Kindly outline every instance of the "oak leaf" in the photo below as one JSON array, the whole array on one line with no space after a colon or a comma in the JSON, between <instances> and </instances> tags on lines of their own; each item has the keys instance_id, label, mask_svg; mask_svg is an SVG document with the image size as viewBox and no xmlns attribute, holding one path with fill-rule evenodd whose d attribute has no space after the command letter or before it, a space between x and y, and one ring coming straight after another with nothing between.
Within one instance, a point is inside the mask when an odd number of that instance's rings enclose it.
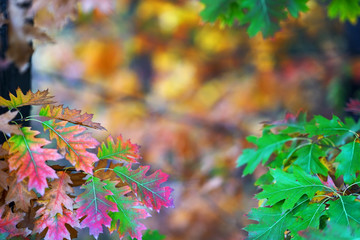
<instances>
[{"instance_id":1,"label":"oak leaf","mask_svg":"<svg viewBox=\"0 0 360 240\"><path fill-rule=\"evenodd\" d=\"M18 182L17 180L16 173L14 170L10 175L9 189L5 199L5 203L8 204L12 202L16 203L15 204L15 209L20 209L26 212L28 211L31 205L30 204L30 200L32 199L36 199L37 197L34 191L30 190L27 189L27 183L25 180Z\"/></svg>"},{"instance_id":2,"label":"oak leaf","mask_svg":"<svg viewBox=\"0 0 360 240\"><path fill-rule=\"evenodd\" d=\"M79 219L85 217L81 222L80 227L84 228L88 227L90 234L94 236L97 240L98 235L103 231L102 225L109 228L112 220L109 216L108 211L117 212L118 209L115 203L110 201L105 198L108 196L113 195L113 193L105 189L106 184L99 179L95 177L91 176L87 181L81 188L86 190L76 198L76 202L80 205L76 212Z\"/></svg>"},{"instance_id":3,"label":"oak leaf","mask_svg":"<svg viewBox=\"0 0 360 240\"><path fill-rule=\"evenodd\" d=\"M92 137L90 133L83 133L87 128L80 126L74 126L66 127L67 122L64 121L56 123L55 120L51 120L43 122L44 129L49 130L51 139L56 139L58 148L59 148L61 152L65 151L65 158L70 161L70 163L74 165L77 171L82 170L87 173L92 174L93 168L93 163L98 161L96 154L86 151L86 149L91 148L95 148L99 144L97 140Z\"/></svg>"},{"instance_id":4,"label":"oak leaf","mask_svg":"<svg viewBox=\"0 0 360 240\"><path fill-rule=\"evenodd\" d=\"M29 234L30 232L26 229L20 229L15 226L19 223L19 222L23 220L25 213L21 213L17 212L18 213L11 213L13 212L9 209L8 208L5 212L5 207L1 205L0 210L0 235L5 234L10 237L19 236L25 236Z\"/></svg>"},{"instance_id":5,"label":"oak leaf","mask_svg":"<svg viewBox=\"0 0 360 240\"><path fill-rule=\"evenodd\" d=\"M37 202L43 204L44 204L49 211L49 217L53 217L57 214L63 214L63 207L71 211L73 211L74 200L68 195L74 193L73 188L68 184L72 184L70 177L66 172L60 172L56 175L59 177L50 183L50 189L46 191L44 196Z\"/></svg>"},{"instance_id":6,"label":"oak leaf","mask_svg":"<svg viewBox=\"0 0 360 240\"><path fill-rule=\"evenodd\" d=\"M46 139L34 137L40 133L33 130L29 127L25 127L21 129L23 135L13 135L8 141L10 145L10 149L9 153L13 155L8 159L10 172L17 170L17 181L21 181L27 177L29 178L28 189L30 190L34 188L39 194L44 195L45 189L48 187L47 178L58 178L54 170L46 164L46 160L53 160L55 161L63 157L54 149L46 149L42 147L50 143Z\"/></svg>"},{"instance_id":7,"label":"oak leaf","mask_svg":"<svg viewBox=\"0 0 360 240\"><path fill-rule=\"evenodd\" d=\"M139 146L130 142L130 140L124 141L121 135L116 138L116 141L114 141L113 137L109 136L106 140L107 141L103 142L99 148L98 153L98 158L101 159L110 159L119 160L126 163L136 163L137 159L141 159L141 157L139 153Z\"/></svg>"},{"instance_id":8,"label":"oak leaf","mask_svg":"<svg viewBox=\"0 0 360 240\"><path fill-rule=\"evenodd\" d=\"M45 240L56 240L71 239L70 234L65 224L67 224L74 228L75 227L80 227L79 221L74 212L64 209L63 214L57 214L53 216L47 208L43 207L37 211L37 216L41 216L35 223L34 232L40 233L46 229L48 229L46 233Z\"/></svg>"},{"instance_id":9,"label":"oak leaf","mask_svg":"<svg viewBox=\"0 0 360 240\"><path fill-rule=\"evenodd\" d=\"M5 113L0 115L0 131L9 134L16 134L20 135L21 133L21 132L18 125L10 125L9 122L13 119L14 119L18 112L16 111L13 112L9 111Z\"/></svg>"},{"instance_id":10,"label":"oak leaf","mask_svg":"<svg viewBox=\"0 0 360 240\"><path fill-rule=\"evenodd\" d=\"M117 182L104 181L107 185L103 187L114 194L107 196L107 199L117 204L118 210L117 212L109 212L109 215L112 219L111 224L110 231L117 231L119 235L120 239L128 232L132 238L142 239L142 231L146 229L146 228L139 220L147 218L150 214L143 208L139 207L140 203L136 200L131 197L123 196L131 191L129 187L127 186L119 188L116 188Z\"/></svg>"},{"instance_id":11,"label":"oak leaf","mask_svg":"<svg viewBox=\"0 0 360 240\"><path fill-rule=\"evenodd\" d=\"M52 119L55 119L70 122L78 125L82 125L88 127L101 130L105 130L106 129L99 124L101 123L98 123L92 122L93 114L89 114L87 113L81 114L81 110L71 109L62 107L64 106L62 105L56 106L46 105L40 110L39 115L41 116L48 117Z\"/></svg>"},{"instance_id":12,"label":"oak leaf","mask_svg":"<svg viewBox=\"0 0 360 240\"><path fill-rule=\"evenodd\" d=\"M150 166L139 166L139 168L135 170L131 169L130 163L128 166L116 167L114 171L121 179L124 182L128 183L131 189L144 205L155 210L159 211L162 206L167 207L173 207L173 200L171 196L172 189L168 186L162 187L160 185L168 180L168 175L160 170L155 171L153 174L147 176L146 174L150 168Z\"/></svg>"},{"instance_id":13,"label":"oak leaf","mask_svg":"<svg viewBox=\"0 0 360 240\"><path fill-rule=\"evenodd\" d=\"M53 103L52 98L54 97L47 94L49 94L48 90L40 91L35 92L37 93L33 93L32 91L28 91L25 95L23 93L19 87L16 91L16 96L11 93L10 94L10 100L7 100L2 97L0 97L0 106L4 107L8 107L10 110L16 108L29 105L40 105L49 104Z\"/></svg>"},{"instance_id":14,"label":"oak leaf","mask_svg":"<svg viewBox=\"0 0 360 240\"><path fill-rule=\"evenodd\" d=\"M8 189L8 185L7 181L8 177L9 176L7 172L6 172L3 170L8 168L8 164L7 161L0 161L0 187L1 187L6 190ZM1 146L0 149L2 149Z\"/></svg>"}]
</instances>

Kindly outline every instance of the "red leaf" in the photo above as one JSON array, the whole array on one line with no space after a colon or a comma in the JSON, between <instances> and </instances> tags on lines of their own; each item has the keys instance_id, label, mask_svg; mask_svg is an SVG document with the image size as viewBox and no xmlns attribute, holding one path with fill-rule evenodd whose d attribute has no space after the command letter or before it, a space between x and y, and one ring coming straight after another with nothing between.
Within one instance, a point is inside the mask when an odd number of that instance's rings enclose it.
<instances>
[{"instance_id":1,"label":"red leaf","mask_svg":"<svg viewBox=\"0 0 360 240\"><path fill-rule=\"evenodd\" d=\"M50 133L50 139L57 139L57 144L60 149L66 151L65 158L70 161L70 163L74 165L77 171L83 170L87 173L92 174L93 164L99 160L96 155L85 150L89 148L94 148L99 144L97 140L92 137L90 133L83 133L86 129L85 127L77 126L64 127L68 122L60 122L56 124L54 120L43 122L45 130L49 129Z\"/></svg>"},{"instance_id":2,"label":"red leaf","mask_svg":"<svg viewBox=\"0 0 360 240\"><path fill-rule=\"evenodd\" d=\"M18 229L16 226L19 222L23 220L25 213L12 213L11 210L6 211L5 215L4 216L5 207L3 206L1 207L0 208L0 233L8 233L10 237L19 236L25 236L29 234L30 232L26 229Z\"/></svg>"},{"instance_id":3,"label":"red leaf","mask_svg":"<svg viewBox=\"0 0 360 240\"><path fill-rule=\"evenodd\" d=\"M117 212L118 210L116 204L106 199L106 196L113 195L109 190L104 189L105 183L101 182L101 180L95 177L91 176L81 188L86 190L80 195L76 198L76 202L81 206L77 210L77 215L79 219L86 216L81 223L81 228L89 227L89 232L97 239L98 235L103 232L102 225L109 228L111 223L111 219L108 214L107 211Z\"/></svg>"},{"instance_id":4,"label":"red leaf","mask_svg":"<svg viewBox=\"0 0 360 240\"><path fill-rule=\"evenodd\" d=\"M49 210L44 207L37 211L37 217L41 216L35 223L34 232L40 233L47 228L49 228L44 239L47 240L56 240L71 239L70 234L65 225L67 224L74 228L75 227L80 227L78 219L73 212L65 209L64 210L63 214L57 214L53 216L52 215Z\"/></svg>"},{"instance_id":5,"label":"red leaf","mask_svg":"<svg viewBox=\"0 0 360 240\"><path fill-rule=\"evenodd\" d=\"M81 114L80 110L65 108L63 108L63 105L57 106L53 106L47 105L40 110L39 115L41 116L48 117L54 119L70 122L78 125L82 125L88 127L101 130L107 130L98 123L92 122L93 114L86 114L88 113Z\"/></svg>"},{"instance_id":6,"label":"red leaf","mask_svg":"<svg viewBox=\"0 0 360 240\"><path fill-rule=\"evenodd\" d=\"M167 181L168 175L159 170L148 176L146 174L150 168L150 166L139 166L139 168L135 170L131 170L131 165L119 167L115 167L114 171L122 180L124 182L128 183L132 190L141 201L143 203L148 207L153 209L159 211L162 206L167 207L173 207L173 200L171 196L172 189L168 186L164 187L159 186L163 183Z\"/></svg>"},{"instance_id":7,"label":"red leaf","mask_svg":"<svg viewBox=\"0 0 360 240\"><path fill-rule=\"evenodd\" d=\"M29 190L34 189L43 196L45 190L48 186L46 178L58 178L54 170L46 164L46 160L57 160L63 158L56 150L42 148L50 142L42 138L36 138L34 137L40 133L37 131L31 130L30 127L21 128L23 135L13 135L8 141L10 145L9 153L13 155L8 159L10 172L17 170L18 178L18 182L27 177L29 178L28 188Z\"/></svg>"},{"instance_id":8,"label":"red leaf","mask_svg":"<svg viewBox=\"0 0 360 240\"><path fill-rule=\"evenodd\" d=\"M124 141L121 135L117 137L116 142L114 142L114 139L110 136L107 138L105 142L103 142L99 148L98 153L98 158L101 159L110 159L119 160L126 163L136 163L137 159L141 159L141 157L139 153L139 146L135 144L132 144L130 140Z\"/></svg>"}]
</instances>

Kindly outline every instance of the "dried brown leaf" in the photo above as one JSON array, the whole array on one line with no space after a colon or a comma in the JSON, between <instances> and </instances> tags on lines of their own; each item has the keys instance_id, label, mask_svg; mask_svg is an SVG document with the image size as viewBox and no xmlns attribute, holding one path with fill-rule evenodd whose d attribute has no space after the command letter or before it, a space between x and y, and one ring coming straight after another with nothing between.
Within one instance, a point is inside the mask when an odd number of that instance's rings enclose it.
<instances>
[{"instance_id":1,"label":"dried brown leaf","mask_svg":"<svg viewBox=\"0 0 360 240\"><path fill-rule=\"evenodd\" d=\"M29 191L28 190L28 185L25 180L18 182L17 181L16 172L14 171L10 173L9 180L9 190L8 192L5 200L6 204L10 204L9 203L14 201L16 209L20 209L26 212L29 210L30 204L30 200L33 199L38 198L33 190Z\"/></svg>"},{"instance_id":2,"label":"dried brown leaf","mask_svg":"<svg viewBox=\"0 0 360 240\"><path fill-rule=\"evenodd\" d=\"M20 130L18 125L10 125L9 123L13 118L14 120L15 116L19 113L16 111L13 112L9 111L5 113L0 115L0 131L9 134L14 134L21 135L22 133Z\"/></svg>"}]
</instances>

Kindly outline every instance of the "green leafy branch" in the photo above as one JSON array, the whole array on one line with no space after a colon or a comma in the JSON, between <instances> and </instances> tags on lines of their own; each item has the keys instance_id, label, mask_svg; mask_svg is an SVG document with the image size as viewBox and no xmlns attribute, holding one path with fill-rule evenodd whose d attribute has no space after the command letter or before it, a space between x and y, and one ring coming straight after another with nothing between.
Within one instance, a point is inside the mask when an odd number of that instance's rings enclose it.
<instances>
[{"instance_id":1,"label":"green leafy branch","mask_svg":"<svg viewBox=\"0 0 360 240\"><path fill-rule=\"evenodd\" d=\"M201 14L202 20L212 23L219 20L223 25L227 25L231 26L236 24L236 23L242 26L247 26L247 31L250 37L252 37L261 32L264 37L274 36L272 35L280 29L280 22L287 20L289 15L293 17L298 18L300 14L308 11L309 0L219 0L215 1L211 0L201 0L205 7ZM338 18L342 21L348 21L355 23L360 14L360 0L332 0L327 2L327 10L329 18Z\"/></svg>"},{"instance_id":2,"label":"green leafy branch","mask_svg":"<svg viewBox=\"0 0 360 240\"><path fill-rule=\"evenodd\" d=\"M349 118L342 121L334 115L331 120L317 115L311 121L306 121L306 114L302 113L295 120L288 118L278 122L266 123L261 137L250 136L246 139L255 145L255 148L245 149L238 160L238 166L245 166L243 175L252 174L260 163L270 168L268 172L258 179L256 183L264 190L255 196L261 204L259 208L250 210L249 218L259 223L249 225L245 228L249 233L249 239L300 239L325 236L340 226L346 230L343 236L359 237L360 217L360 203L358 199L360 188L360 178L358 174L360 170L360 149L359 136L360 124Z\"/></svg>"}]
</instances>

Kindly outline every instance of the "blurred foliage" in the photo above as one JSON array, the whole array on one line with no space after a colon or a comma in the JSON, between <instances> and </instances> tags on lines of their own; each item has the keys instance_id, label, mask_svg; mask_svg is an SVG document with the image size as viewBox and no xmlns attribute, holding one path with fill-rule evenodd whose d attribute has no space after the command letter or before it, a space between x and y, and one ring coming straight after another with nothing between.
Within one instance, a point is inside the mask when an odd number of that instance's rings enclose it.
<instances>
[{"instance_id":1,"label":"blurred foliage","mask_svg":"<svg viewBox=\"0 0 360 240\"><path fill-rule=\"evenodd\" d=\"M255 190L252 186L252 176L241 180L242 169L235 169L235 160L243 148L250 146L245 140L246 135L260 133L260 122L266 119L277 119L287 111L296 113L300 109L313 113L328 115L331 110L341 115L341 109L349 94L336 86L344 86L350 82L349 77L355 74L359 61L355 59L350 63L346 63L346 43L343 37L343 26L336 21L328 20L326 9L314 1L307 1L308 12L302 14L298 19L290 18L280 24L282 30L276 33L273 38L264 40L259 34L250 39L245 29L224 27L219 23L207 24L200 18L200 13L206 6L195 0L118 0L114 11L109 17L99 11L83 12L77 21L69 23L61 33L55 36L56 44L38 47L34 57L34 88L54 90L59 101L94 114L97 121L108 127L109 132L122 135L141 145L141 153L146 161L156 168L160 168L171 175L172 186L175 190L175 209L163 211L156 221L146 222L148 228L157 229L170 240L186 239L227 240L244 238L247 234L241 229L249 223L244 214L257 203L251 200ZM263 174L263 168L255 170L255 177Z\"/></svg>"}]
</instances>

